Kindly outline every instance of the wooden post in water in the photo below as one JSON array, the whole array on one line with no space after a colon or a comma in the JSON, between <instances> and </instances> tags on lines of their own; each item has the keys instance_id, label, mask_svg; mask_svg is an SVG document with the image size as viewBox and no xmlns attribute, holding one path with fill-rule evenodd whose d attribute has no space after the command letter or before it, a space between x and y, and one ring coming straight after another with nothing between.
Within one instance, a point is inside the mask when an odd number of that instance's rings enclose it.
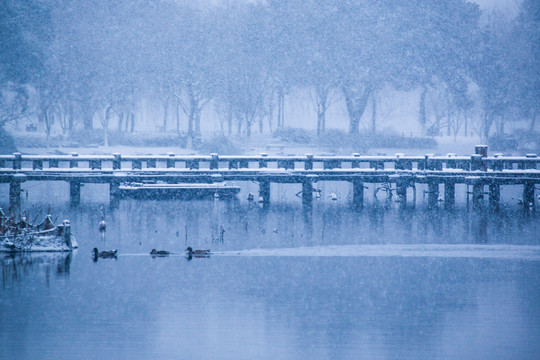
<instances>
[{"instance_id":1,"label":"wooden post in water","mask_svg":"<svg viewBox=\"0 0 540 360\"><path fill-rule=\"evenodd\" d=\"M455 182L451 181L445 181L444 184L444 196L445 206L446 208L450 208L454 206L455 204Z\"/></svg>"},{"instance_id":2,"label":"wooden post in water","mask_svg":"<svg viewBox=\"0 0 540 360\"><path fill-rule=\"evenodd\" d=\"M499 209L500 203L500 184L496 183L491 183L489 186L489 202L491 210L495 210Z\"/></svg>"},{"instance_id":3,"label":"wooden post in water","mask_svg":"<svg viewBox=\"0 0 540 360\"><path fill-rule=\"evenodd\" d=\"M402 206L406 206L407 204L407 186L409 182L408 180L402 179L398 179L396 182L396 194Z\"/></svg>"},{"instance_id":4,"label":"wooden post in water","mask_svg":"<svg viewBox=\"0 0 540 360\"><path fill-rule=\"evenodd\" d=\"M70 186L70 202L72 205L76 205L80 204L81 196L81 185L80 181L71 181L69 182Z\"/></svg>"},{"instance_id":5,"label":"wooden post in water","mask_svg":"<svg viewBox=\"0 0 540 360\"><path fill-rule=\"evenodd\" d=\"M11 179L9 191L9 195L10 207L14 213L20 211L21 203L21 186L22 182L26 181L26 175L22 174L14 174Z\"/></svg>"},{"instance_id":6,"label":"wooden post in water","mask_svg":"<svg viewBox=\"0 0 540 360\"><path fill-rule=\"evenodd\" d=\"M483 193L484 187L484 185L479 183L474 183L473 186L472 194L473 198L473 209L477 209L481 208L484 195Z\"/></svg>"},{"instance_id":7,"label":"wooden post in water","mask_svg":"<svg viewBox=\"0 0 540 360\"><path fill-rule=\"evenodd\" d=\"M526 182L524 185L523 192L523 204L525 208L533 207L535 206L534 195L534 183L530 182Z\"/></svg>"},{"instance_id":8,"label":"wooden post in water","mask_svg":"<svg viewBox=\"0 0 540 360\"><path fill-rule=\"evenodd\" d=\"M302 185L302 204L305 206L311 207L313 202L313 182L311 178L306 176L303 180Z\"/></svg>"},{"instance_id":9,"label":"wooden post in water","mask_svg":"<svg viewBox=\"0 0 540 360\"><path fill-rule=\"evenodd\" d=\"M353 206L356 208L360 208L363 206L364 200L364 185L363 181L359 178L354 178L352 182L353 188Z\"/></svg>"},{"instance_id":10,"label":"wooden post in water","mask_svg":"<svg viewBox=\"0 0 540 360\"><path fill-rule=\"evenodd\" d=\"M434 207L437 203L439 192L439 183L431 179L428 183L428 206L430 207Z\"/></svg>"},{"instance_id":11,"label":"wooden post in water","mask_svg":"<svg viewBox=\"0 0 540 360\"><path fill-rule=\"evenodd\" d=\"M266 179L263 179L259 180L259 196L262 200L262 202L264 206L268 206L270 202L270 181Z\"/></svg>"},{"instance_id":12,"label":"wooden post in water","mask_svg":"<svg viewBox=\"0 0 540 360\"><path fill-rule=\"evenodd\" d=\"M120 183L116 181L109 183L110 187L110 201L114 201L118 199L120 194L119 189Z\"/></svg>"}]
</instances>

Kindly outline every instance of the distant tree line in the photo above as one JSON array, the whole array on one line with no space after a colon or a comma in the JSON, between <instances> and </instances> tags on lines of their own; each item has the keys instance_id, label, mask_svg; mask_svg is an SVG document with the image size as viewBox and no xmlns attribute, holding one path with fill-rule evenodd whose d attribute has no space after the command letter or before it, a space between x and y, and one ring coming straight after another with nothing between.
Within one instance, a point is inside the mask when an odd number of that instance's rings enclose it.
<instances>
[{"instance_id":1,"label":"distant tree line","mask_svg":"<svg viewBox=\"0 0 540 360\"><path fill-rule=\"evenodd\" d=\"M0 0L0 128L8 122L31 117L42 123L49 134L53 122L58 122L66 135L76 128L92 129L94 119L98 118L104 131L105 143L113 120L120 131L134 131L136 124L136 107L143 99L161 102L163 118L156 128L166 129L174 125L179 132L181 121L187 121L187 134L191 137L201 136L201 112L211 104L220 116L221 129L224 134L262 132L290 125L284 115L284 99L294 88L311 92L318 135L325 132L327 108L339 97L346 105L350 134L358 134L366 108L372 107L371 131L376 132L377 94L388 88L418 92L418 120L427 134L470 132L473 127L485 138L494 131L503 134L505 122L525 119L533 132L540 105L540 37L540 7L537 0L523 0L518 17L510 18L495 14L482 14L477 5L463 0L430 1L318 0L291 1L273 0L254 2L228 1L225 5L193 6L192 2L176 0L62 0ZM473 107L481 110L474 126L469 120Z\"/></svg>"}]
</instances>

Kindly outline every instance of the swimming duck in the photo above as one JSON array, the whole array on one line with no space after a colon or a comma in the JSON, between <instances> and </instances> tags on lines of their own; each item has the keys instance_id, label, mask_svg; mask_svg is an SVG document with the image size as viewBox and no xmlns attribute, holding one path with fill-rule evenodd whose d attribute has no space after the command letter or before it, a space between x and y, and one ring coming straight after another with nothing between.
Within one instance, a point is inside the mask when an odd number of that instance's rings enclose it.
<instances>
[{"instance_id":1,"label":"swimming duck","mask_svg":"<svg viewBox=\"0 0 540 360\"><path fill-rule=\"evenodd\" d=\"M188 256L197 255L208 255L210 254L210 250L194 250L190 247L187 247L186 252L186 253Z\"/></svg>"},{"instance_id":2,"label":"swimming duck","mask_svg":"<svg viewBox=\"0 0 540 360\"><path fill-rule=\"evenodd\" d=\"M254 201L254 194L252 193L248 193L247 198L247 200L251 202L252 201Z\"/></svg>"},{"instance_id":3,"label":"swimming duck","mask_svg":"<svg viewBox=\"0 0 540 360\"><path fill-rule=\"evenodd\" d=\"M94 262L95 260L96 262L98 258L116 258L118 250L114 249L113 250L103 251L99 252L97 248L94 248L92 253L93 253Z\"/></svg>"},{"instance_id":4,"label":"swimming duck","mask_svg":"<svg viewBox=\"0 0 540 360\"><path fill-rule=\"evenodd\" d=\"M153 250L149 253L152 255L163 256L169 255L170 253L169 251L161 250L151 249Z\"/></svg>"}]
</instances>

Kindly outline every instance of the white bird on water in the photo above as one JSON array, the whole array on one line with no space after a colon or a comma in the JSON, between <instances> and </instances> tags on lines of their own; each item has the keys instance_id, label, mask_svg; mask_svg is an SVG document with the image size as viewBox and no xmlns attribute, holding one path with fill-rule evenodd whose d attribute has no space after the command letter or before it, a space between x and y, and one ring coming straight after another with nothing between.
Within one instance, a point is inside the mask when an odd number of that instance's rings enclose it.
<instances>
[{"instance_id":1,"label":"white bird on water","mask_svg":"<svg viewBox=\"0 0 540 360\"><path fill-rule=\"evenodd\" d=\"M329 198L333 201L337 201L338 199L338 197L336 193L332 192L329 197L331 197Z\"/></svg>"},{"instance_id":2,"label":"white bird on water","mask_svg":"<svg viewBox=\"0 0 540 360\"><path fill-rule=\"evenodd\" d=\"M107 226L105 221L104 216L103 208L101 206L100 210L102 219L99 224L98 227L99 231L103 234L106 230L106 226Z\"/></svg>"}]
</instances>

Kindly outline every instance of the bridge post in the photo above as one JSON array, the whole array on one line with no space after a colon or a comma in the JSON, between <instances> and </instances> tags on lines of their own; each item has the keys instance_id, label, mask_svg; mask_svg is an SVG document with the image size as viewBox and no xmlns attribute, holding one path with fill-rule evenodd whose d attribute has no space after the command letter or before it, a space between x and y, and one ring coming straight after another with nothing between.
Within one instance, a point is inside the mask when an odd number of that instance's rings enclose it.
<instances>
[{"instance_id":1,"label":"bridge post","mask_svg":"<svg viewBox=\"0 0 540 360\"><path fill-rule=\"evenodd\" d=\"M259 197L262 198L262 202L264 206L268 206L270 202L270 181L266 179L263 179L259 180Z\"/></svg>"},{"instance_id":2,"label":"bridge post","mask_svg":"<svg viewBox=\"0 0 540 360\"><path fill-rule=\"evenodd\" d=\"M486 145L476 145L475 148L475 154L479 155L482 157L487 157L488 155L488 146Z\"/></svg>"},{"instance_id":3,"label":"bridge post","mask_svg":"<svg viewBox=\"0 0 540 360\"><path fill-rule=\"evenodd\" d=\"M360 208L363 206L364 200L364 184L362 180L358 178L354 178L352 182L353 188L353 206L356 208Z\"/></svg>"},{"instance_id":4,"label":"bridge post","mask_svg":"<svg viewBox=\"0 0 540 360\"><path fill-rule=\"evenodd\" d=\"M34 160L33 163L33 170L43 170L43 160Z\"/></svg>"},{"instance_id":5,"label":"bridge post","mask_svg":"<svg viewBox=\"0 0 540 360\"><path fill-rule=\"evenodd\" d=\"M269 155L266 153L260 153L261 159L260 157L259 164L259 168L267 168L268 164L268 162L265 158Z\"/></svg>"},{"instance_id":6,"label":"bridge post","mask_svg":"<svg viewBox=\"0 0 540 360\"><path fill-rule=\"evenodd\" d=\"M444 184L444 196L445 206L446 208L450 208L454 206L455 204L455 183L452 181L445 181Z\"/></svg>"},{"instance_id":7,"label":"bridge post","mask_svg":"<svg viewBox=\"0 0 540 360\"><path fill-rule=\"evenodd\" d=\"M491 210L495 210L499 209L500 201L500 184L496 183L491 183L489 186L489 202Z\"/></svg>"},{"instance_id":8,"label":"bridge post","mask_svg":"<svg viewBox=\"0 0 540 360\"><path fill-rule=\"evenodd\" d=\"M19 211L21 206L21 186L22 182L26 181L26 175L22 174L14 174L11 179L9 193L10 209L14 212Z\"/></svg>"},{"instance_id":9,"label":"bridge post","mask_svg":"<svg viewBox=\"0 0 540 360\"><path fill-rule=\"evenodd\" d=\"M484 185L479 183L474 183L473 186L472 194L473 198L473 209L477 209L481 208L483 197L484 199L483 191L484 189Z\"/></svg>"},{"instance_id":10,"label":"bridge post","mask_svg":"<svg viewBox=\"0 0 540 360\"><path fill-rule=\"evenodd\" d=\"M537 162L535 161L530 161L529 163L528 161L525 167L527 169L537 169ZM531 153L527 154L526 153L526 158L531 159L535 159L537 158L537 154Z\"/></svg>"},{"instance_id":11,"label":"bridge post","mask_svg":"<svg viewBox=\"0 0 540 360\"><path fill-rule=\"evenodd\" d=\"M486 171L486 167L482 159L482 155L478 154L473 154L475 155L471 155L471 164L470 169L471 171L475 171L479 170L482 171Z\"/></svg>"},{"instance_id":12,"label":"bridge post","mask_svg":"<svg viewBox=\"0 0 540 360\"><path fill-rule=\"evenodd\" d=\"M535 206L534 191L534 183L530 182L526 182L524 185L523 192L523 204L525 208L527 208L531 206L533 207Z\"/></svg>"},{"instance_id":13,"label":"bridge post","mask_svg":"<svg viewBox=\"0 0 540 360\"><path fill-rule=\"evenodd\" d=\"M17 152L16 152L12 155L14 155L13 166L13 170L20 170L22 166L22 157L21 153Z\"/></svg>"},{"instance_id":14,"label":"bridge post","mask_svg":"<svg viewBox=\"0 0 540 360\"><path fill-rule=\"evenodd\" d=\"M311 154L307 153L306 155L305 153L306 159L304 165L304 169L307 170L313 170L313 154Z\"/></svg>"},{"instance_id":15,"label":"bridge post","mask_svg":"<svg viewBox=\"0 0 540 360\"><path fill-rule=\"evenodd\" d=\"M70 202L72 205L76 205L80 203L81 195L81 185L80 181L71 181L69 182L70 186Z\"/></svg>"},{"instance_id":16,"label":"bridge post","mask_svg":"<svg viewBox=\"0 0 540 360\"><path fill-rule=\"evenodd\" d=\"M439 192L439 183L431 179L428 183L428 206L430 207L434 207L437 203Z\"/></svg>"},{"instance_id":17,"label":"bridge post","mask_svg":"<svg viewBox=\"0 0 540 360\"><path fill-rule=\"evenodd\" d=\"M219 166L219 155L216 153L211 153L210 170L217 170Z\"/></svg>"},{"instance_id":18,"label":"bridge post","mask_svg":"<svg viewBox=\"0 0 540 360\"><path fill-rule=\"evenodd\" d=\"M113 156L114 156L113 165L113 170L120 170L121 168L122 159L121 158L121 154L119 153L114 153Z\"/></svg>"},{"instance_id":19,"label":"bridge post","mask_svg":"<svg viewBox=\"0 0 540 360\"><path fill-rule=\"evenodd\" d=\"M313 183L311 178L306 176L303 180L302 185L302 204L305 206L311 207L313 202Z\"/></svg>"},{"instance_id":20,"label":"bridge post","mask_svg":"<svg viewBox=\"0 0 540 360\"><path fill-rule=\"evenodd\" d=\"M351 163L351 167L354 168L359 168L360 166L360 162L355 158L359 158L360 156L360 154L358 153L353 153L352 155L354 158L352 162Z\"/></svg>"},{"instance_id":21,"label":"bridge post","mask_svg":"<svg viewBox=\"0 0 540 360\"><path fill-rule=\"evenodd\" d=\"M75 152L71 153L73 160L70 160L70 168L77 168L78 166L78 162L77 157L78 159L79 154Z\"/></svg>"},{"instance_id":22,"label":"bridge post","mask_svg":"<svg viewBox=\"0 0 540 360\"><path fill-rule=\"evenodd\" d=\"M174 157L175 159L175 154L171 152L168 153L169 158L167 159L166 164L167 168L174 168L175 166L175 162Z\"/></svg>"}]
</instances>

